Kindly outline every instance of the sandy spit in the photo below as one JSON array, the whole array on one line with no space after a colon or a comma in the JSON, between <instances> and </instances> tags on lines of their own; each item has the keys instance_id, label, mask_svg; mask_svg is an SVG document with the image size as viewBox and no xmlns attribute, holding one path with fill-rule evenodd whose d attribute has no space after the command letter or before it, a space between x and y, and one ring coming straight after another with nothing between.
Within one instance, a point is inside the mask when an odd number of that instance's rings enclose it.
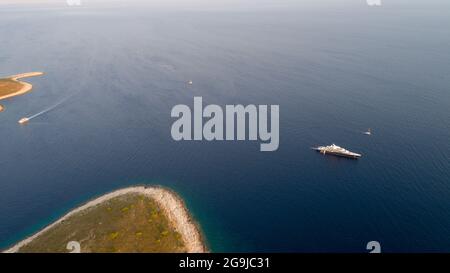
<instances>
[{"instance_id":1,"label":"sandy spit","mask_svg":"<svg viewBox=\"0 0 450 273\"><path fill-rule=\"evenodd\" d=\"M20 83L22 86L22 88L16 92L4 96L0 96L0 100L24 94L28 92L32 89L32 85L28 83L21 81L18 80L22 78L31 77L40 76L44 74L43 72L29 72L31 73L26 73L14 75L7 77L7 78Z\"/></svg>"}]
</instances>

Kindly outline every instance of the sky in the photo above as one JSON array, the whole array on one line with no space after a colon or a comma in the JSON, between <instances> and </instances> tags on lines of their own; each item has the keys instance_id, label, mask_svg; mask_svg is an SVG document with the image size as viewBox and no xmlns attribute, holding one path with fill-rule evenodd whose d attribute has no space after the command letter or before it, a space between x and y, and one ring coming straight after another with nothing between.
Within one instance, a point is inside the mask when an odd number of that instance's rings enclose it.
<instances>
[{"instance_id":1,"label":"sky","mask_svg":"<svg viewBox=\"0 0 450 273\"><path fill-rule=\"evenodd\" d=\"M301 5L308 4L317 3L321 5L332 4L337 4L345 2L352 3L350 2L359 3L363 3L367 0L81 0L82 2L89 3L106 3L111 2L136 3L136 2L152 4L166 4L191 5L202 6L213 5L247 5L251 6L266 5L291 5L296 4ZM33 4L42 3L63 3L67 0L0 0L0 3L9 3L7 4L16 3L35 3ZM403 1L401 0L388 0L391 1Z\"/></svg>"},{"instance_id":2,"label":"sky","mask_svg":"<svg viewBox=\"0 0 450 273\"><path fill-rule=\"evenodd\" d=\"M103 6L109 3L113 6L117 4L124 6L144 5L147 7L156 7L171 8L215 10L228 9L237 9L254 10L265 9L288 8L306 8L310 7L319 8L342 8L347 9L352 7L359 8L368 6L367 2L376 1L381 1L383 7L389 7L389 6L420 9L427 8L439 8L445 9L450 8L450 0L80 0L83 7L98 6ZM14 4L26 5L30 4L37 5L56 4L59 6L68 6L66 1L79 1L77 0L0 0L0 5L5 4L9 5Z\"/></svg>"},{"instance_id":3,"label":"sky","mask_svg":"<svg viewBox=\"0 0 450 273\"><path fill-rule=\"evenodd\" d=\"M217 7L251 7L255 8L264 7L281 7L286 6L310 4L312 3L323 2L323 4L336 3L344 1L363 2L367 0L80 0L83 5L88 5L114 3L118 3L130 5L139 4L143 4L151 6L170 6L198 8ZM0 0L0 4L44 4L55 3L66 4L67 1L78 1L76 0Z\"/></svg>"}]
</instances>

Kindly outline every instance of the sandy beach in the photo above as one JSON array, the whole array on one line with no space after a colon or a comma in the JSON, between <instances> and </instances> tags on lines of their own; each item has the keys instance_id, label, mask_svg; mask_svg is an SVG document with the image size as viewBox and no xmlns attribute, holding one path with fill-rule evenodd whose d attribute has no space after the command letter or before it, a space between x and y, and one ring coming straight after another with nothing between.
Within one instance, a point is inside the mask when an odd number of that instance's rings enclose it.
<instances>
[{"instance_id":1,"label":"sandy beach","mask_svg":"<svg viewBox=\"0 0 450 273\"><path fill-rule=\"evenodd\" d=\"M104 195L92 200L77 208L71 211L55 222L49 225L37 233L21 241L12 247L4 251L4 253L12 253L17 252L24 246L31 242L39 236L70 217L88 208L93 207L113 198L130 193L136 193L145 195L155 200L163 210L174 227L176 231L180 233L185 244L188 253L202 253L208 251L206 247L199 229L191 217L182 199L175 193L167 189L157 186L136 186L118 190Z\"/></svg>"},{"instance_id":2,"label":"sandy beach","mask_svg":"<svg viewBox=\"0 0 450 273\"><path fill-rule=\"evenodd\" d=\"M22 88L13 93L8 94L3 96L0 96L0 100L20 95L24 94L28 92L32 89L32 85L28 83L21 81L18 80L20 79L30 77L40 76L44 74L43 72L29 72L31 73L26 73L14 75L5 78L12 80L21 84ZM0 110L1 112L1 107Z\"/></svg>"}]
</instances>

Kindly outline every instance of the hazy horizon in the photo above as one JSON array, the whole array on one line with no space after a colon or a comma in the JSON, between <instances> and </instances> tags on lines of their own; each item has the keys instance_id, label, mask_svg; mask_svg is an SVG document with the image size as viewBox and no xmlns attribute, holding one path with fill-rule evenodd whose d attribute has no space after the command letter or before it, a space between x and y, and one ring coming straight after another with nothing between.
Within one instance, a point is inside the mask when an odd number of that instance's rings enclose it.
<instances>
[{"instance_id":1,"label":"hazy horizon","mask_svg":"<svg viewBox=\"0 0 450 273\"><path fill-rule=\"evenodd\" d=\"M231 6L236 7L253 7L257 8L265 6L278 7L290 7L294 6L299 7L306 6L314 6L321 7L355 5L355 7L360 6L367 6L367 0L321 0L317 1L311 0L81 0L82 5L116 3L131 5L140 4L162 6L171 6L176 5L186 7L227 7ZM402 5L406 7L417 6L417 5L429 7L437 4L441 5L445 4L449 5L449 1L441 0L432 0L428 1L414 0L381 0L383 6L393 6ZM0 4L35 4L62 4L66 5L67 0L0 0Z\"/></svg>"}]
</instances>

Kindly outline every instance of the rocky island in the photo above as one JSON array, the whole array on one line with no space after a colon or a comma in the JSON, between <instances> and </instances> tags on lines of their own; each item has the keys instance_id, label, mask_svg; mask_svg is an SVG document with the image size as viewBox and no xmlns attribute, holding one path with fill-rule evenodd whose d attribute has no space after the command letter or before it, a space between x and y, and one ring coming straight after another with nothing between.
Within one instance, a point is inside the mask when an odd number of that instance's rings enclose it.
<instances>
[{"instance_id":1,"label":"rocky island","mask_svg":"<svg viewBox=\"0 0 450 273\"><path fill-rule=\"evenodd\" d=\"M49 252L53 253L62 252L70 252L78 247L78 252L124 253L135 252L151 253L156 252L207 252L207 248L197 224L193 221L186 208L182 199L173 191L157 186L148 187L144 186L137 186L118 190L99 197L75 209L34 235L20 242L4 252Z\"/></svg>"}]
</instances>

